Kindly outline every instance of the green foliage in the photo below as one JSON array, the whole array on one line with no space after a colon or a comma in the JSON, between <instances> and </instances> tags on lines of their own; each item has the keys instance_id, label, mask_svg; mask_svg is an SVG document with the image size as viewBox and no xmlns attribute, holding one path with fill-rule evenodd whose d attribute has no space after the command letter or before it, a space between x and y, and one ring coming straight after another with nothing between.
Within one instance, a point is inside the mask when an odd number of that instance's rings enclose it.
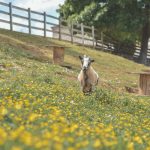
<instances>
[{"instance_id":1,"label":"green foliage","mask_svg":"<svg viewBox=\"0 0 150 150\"><path fill-rule=\"evenodd\" d=\"M129 0L125 1L119 1L121 0L107 2L99 0L91 1L82 1L82 2L78 0L76 1L71 0L69 1L65 1L64 5L61 6L59 10L61 14L65 19L69 19L71 18L77 20L75 21L83 22L86 24L91 25L91 23L98 27L102 28L102 27L110 30L111 29L115 29L116 32L118 29L123 32L133 32L138 30L139 32L139 28L142 22L142 10L140 5L139 7L139 3L136 0L132 1ZM76 17L72 18L72 15ZM68 9L68 7L73 9Z\"/></svg>"},{"instance_id":2,"label":"green foliage","mask_svg":"<svg viewBox=\"0 0 150 150\"><path fill-rule=\"evenodd\" d=\"M90 0L86 1L86 0L81 1L79 0L73 1L75 0L66 0L64 4L65 5L60 6L60 7L59 11L61 16L69 21L76 22L82 22L85 24L89 25L93 25L98 29L97 34L96 32L98 38L100 39L101 31L102 31L112 38L111 40L117 41L119 45L120 44L125 43L124 41L128 41L133 44L135 44L137 40L142 42L145 41L150 37L150 33L149 32L149 36L142 40L143 37L141 35L144 26L148 21L148 17L145 12L148 7L149 9L150 5L149 0L127 0L123 1L121 0L117 0L113 1L113 0L108 1L102 0L93 0L95 1ZM148 45L148 41L143 44ZM67 7L72 8L71 11ZM129 47L130 46L126 43L127 47ZM129 49L133 51L135 49ZM142 52L144 51L142 48Z\"/></svg>"}]
</instances>

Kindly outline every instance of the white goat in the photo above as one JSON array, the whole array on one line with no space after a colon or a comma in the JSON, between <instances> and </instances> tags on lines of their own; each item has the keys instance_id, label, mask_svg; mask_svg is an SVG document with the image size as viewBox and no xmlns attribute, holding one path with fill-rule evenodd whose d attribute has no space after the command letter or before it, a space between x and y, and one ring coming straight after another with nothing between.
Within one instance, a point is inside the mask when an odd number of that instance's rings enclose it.
<instances>
[{"instance_id":1,"label":"white goat","mask_svg":"<svg viewBox=\"0 0 150 150\"><path fill-rule=\"evenodd\" d=\"M99 77L97 73L95 71L91 65L92 61L93 62L95 61L89 57L85 55L82 57L83 56L79 56L82 66L81 64L82 69L79 74L78 77L78 79L81 85L83 93L88 93L92 91L93 87L94 86L98 84Z\"/></svg>"}]
</instances>

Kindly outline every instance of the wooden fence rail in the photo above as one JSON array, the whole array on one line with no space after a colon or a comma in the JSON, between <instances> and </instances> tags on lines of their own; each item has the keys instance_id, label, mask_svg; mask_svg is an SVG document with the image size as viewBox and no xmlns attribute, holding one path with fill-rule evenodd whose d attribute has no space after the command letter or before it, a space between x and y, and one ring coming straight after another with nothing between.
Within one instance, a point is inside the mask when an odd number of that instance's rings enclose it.
<instances>
[{"instance_id":1,"label":"wooden fence rail","mask_svg":"<svg viewBox=\"0 0 150 150\"><path fill-rule=\"evenodd\" d=\"M0 16L0 22L9 24L9 28L11 31L15 31L14 26L14 25L28 29L28 34L33 34L32 29L37 30L39 30L43 32L43 34L42 36L46 37L50 35L49 32L50 33L54 34L50 36L54 37L52 38L57 38L60 40L65 40L69 41L73 43L79 43L77 44L87 45L95 47L96 43L95 37L94 26L90 27L91 26L86 26L83 24L72 24L72 22L70 27L68 26L66 21L61 19L60 17L56 17L48 14L45 12L43 13L31 10L30 8L27 9L12 5L12 3L6 4L8 3L0 2L0 6L3 6L8 8L8 11L2 10L0 10L0 14L6 15L9 16L9 19L1 18ZM15 23L14 18L22 19L23 20L28 21L28 24L24 24L24 21L20 22L16 22ZM42 25L37 27L36 25L35 27L35 23L40 23L44 25ZM40 16L41 19L38 18L33 16L35 14ZM22 12L22 14L20 13L18 14L16 11L18 10ZM28 14L26 15L27 16L21 15L26 12ZM85 30L90 30L90 33L89 33ZM75 28L75 26L77 26L80 28ZM65 21L66 25L63 24ZM52 27L47 27L48 25ZM65 27L67 29L64 31ZM90 35L91 36L86 36L86 35ZM54 29L55 27L56 29L56 30Z\"/></svg>"},{"instance_id":2,"label":"wooden fence rail","mask_svg":"<svg viewBox=\"0 0 150 150\"><path fill-rule=\"evenodd\" d=\"M42 36L47 37L58 38L56 39L69 41L72 43L76 43L84 46L89 46L94 48L98 48L106 50L113 51L115 50L114 44L118 42L111 39L110 42L106 42L105 38L106 39L110 39L110 37L105 35L102 32L100 38L101 39L97 39L97 31L94 26L90 26L84 25L82 22L81 24L73 23L68 24L68 22L59 17L53 16L44 12L40 12L34 11L29 8L27 9L12 5L12 3L7 4L9 3L0 2L0 24L3 23L8 24L11 31L15 31L14 25L18 26L23 28L23 30L27 29L29 35L30 34L35 34L33 30L37 31L35 32L42 31ZM140 47L138 45L136 48L135 55L139 55L140 51ZM22 20L23 21L19 22L14 21L14 17ZM9 17L9 19L5 18L6 17L1 17L1 14L5 15ZM148 49L148 56L150 59L150 49ZM39 23L43 25L35 26L35 23ZM23 13L17 13L18 10L22 12ZM34 15L38 15L40 17L35 17ZM3 7L8 8L6 9L1 9ZM23 22L27 21L27 23L26 24ZM26 13L26 16L22 14ZM1 29L2 27L0 26Z\"/></svg>"}]
</instances>

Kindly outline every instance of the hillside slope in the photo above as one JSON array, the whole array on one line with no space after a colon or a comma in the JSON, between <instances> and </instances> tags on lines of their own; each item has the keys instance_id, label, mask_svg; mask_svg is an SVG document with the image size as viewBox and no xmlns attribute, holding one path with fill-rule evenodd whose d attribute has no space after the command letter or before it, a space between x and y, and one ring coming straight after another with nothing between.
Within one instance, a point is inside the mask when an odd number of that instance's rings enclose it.
<instances>
[{"instance_id":1,"label":"hillside slope","mask_svg":"<svg viewBox=\"0 0 150 150\"><path fill-rule=\"evenodd\" d=\"M38 59L43 62L47 62L51 64L52 62L52 49L48 48L47 46L56 44L61 45L67 46L68 47L65 52L65 63L73 67L74 77L80 70L80 62L78 58L79 55L81 55L85 54L90 56L95 59L95 63L93 64L95 69L98 73L100 77L101 83L101 87L104 88L104 87L119 90L124 90L124 87L138 87L138 75L130 74L127 73L130 72L139 72L144 69L148 69L145 66L138 64L134 62L118 56L107 53L101 51L97 51L93 49L90 49L85 47L73 45L69 43L60 41L54 40L50 38L46 38L34 36L30 36L28 35L15 32L10 32L6 30L0 30L0 43L4 45L6 44L21 50L27 51L29 54L28 58L29 57L34 57L34 59Z\"/></svg>"},{"instance_id":2,"label":"hillside slope","mask_svg":"<svg viewBox=\"0 0 150 150\"><path fill-rule=\"evenodd\" d=\"M123 92L124 86L137 86L137 76L127 74L126 72L135 71L139 71L147 67L145 67L120 57L106 53L97 51L48 38L37 37L19 33L0 30L0 149L5 150L33 150L37 149L46 150L53 149L57 150L68 149L68 150L79 149L83 150L88 149L115 149L119 150L132 149L140 150L150 148L150 117L150 101L149 97L141 97ZM78 57L81 54L85 54L89 55L95 59L94 67L99 73L101 80L99 86L91 95L87 96L83 95L77 80L77 75L80 70L80 63ZM52 64L52 50L47 48L46 46L51 44L61 44L69 47L65 53L65 63L72 66L71 70Z\"/></svg>"}]
</instances>

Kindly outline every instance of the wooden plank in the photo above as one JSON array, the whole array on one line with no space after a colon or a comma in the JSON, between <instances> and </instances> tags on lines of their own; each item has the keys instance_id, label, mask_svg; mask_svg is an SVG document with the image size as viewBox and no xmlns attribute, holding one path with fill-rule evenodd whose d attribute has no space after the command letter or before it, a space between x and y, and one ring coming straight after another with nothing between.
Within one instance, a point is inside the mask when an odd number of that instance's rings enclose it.
<instances>
[{"instance_id":1,"label":"wooden plank","mask_svg":"<svg viewBox=\"0 0 150 150\"><path fill-rule=\"evenodd\" d=\"M62 21L61 23L61 17L59 17L59 40L61 40L61 25Z\"/></svg>"},{"instance_id":2,"label":"wooden plank","mask_svg":"<svg viewBox=\"0 0 150 150\"><path fill-rule=\"evenodd\" d=\"M135 49L141 50L141 47L139 46L135 46Z\"/></svg>"},{"instance_id":3,"label":"wooden plank","mask_svg":"<svg viewBox=\"0 0 150 150\"><path fill-rule=\"evenodd\" d=\"M92 32L93 44L93 48L95 47L95 43L94 45L95 41L95 37L94 26L92 26Z\"/></svg>"},{"instance_id":4,"label":"wooden plank","mask_svg":"<svg viewBox=\"0 0 150 150\"><path fill-rule=\"evenodd\" d=\"M28 10L28 22L29 30L29 34L31 34L31 11L29 7Z\"/></svg>"},{"instance_id":5,"label":"wooden plank","mask_svg":"<svg viewBox=\"0 0 150 150\"><path fill-rule=\"evenodd\" d=\"M84 25L84 28L89 29L93 30L92 29L92 28L93 27Z\"/></svg>"},{"instance_id":6,"label":"wooden plank","mask_svg":"<svg viewBox=\"0 0 150 150\"><path fill-rule=\"evenodd\" d=\"M103 36L103 32L101 32L101 37L102 49L104 48L104 41Z\"/></svg>"},{"instance_id":7,"label":"wooden plank","mask_svg":"<svg viewBox=\"0 0 150 150\"><path fill-rule=\"evenodd\" d=\"M28 28L30 26L22 24L15 22L13 22L13 26L14 25L20 26Z\"/></svg>"},{"instance_id":8,"label":"wooden plank","mask_svg":"<svg viewBox=\"0 0 150 150\"><path fill-rule=\"evenodd\" d=\"M46 29L46 31L51 32L58 33L59 35L59 31L55 31L48 29Z\"/></svg>"},{"instance_id":9,"label":"wooden plank","mask_svg":"<svg viewBox=\"0 0 150 150\"><path fill-rule=\"evenodd\" d=\"M48 29L46 29L47 32L58 33L59 35L59 31L55 31Z\"/></svg>"},{"instance_id":10,"label":"wooden plank","mask_svg":"<svg viewBox=\"0 0 150 150\"><path fill-rule=\"evenodd\" d=\"M10 20L10 30L13 31L12 16L12 5L13 4L9 3L9 8Z\"/></svg>"},{"instance_id":11,"label":"wooden plank","mask_svg":"<svg viewBox=\"0 0 150 150\"><path fill-rule=\"evenodd\" d=\"M60 33L57 31L55 31L48 29L45 30L49 32Z\"/></svg>"},{"instance_id":12,"label":"wooden plank","mask_svg":"<svg viewBox=\"0 0 150 150\"><path fill-rule=\"evenodd\" d=\"M12 8L24 11L26 11L27 13L28 9L27 9L16 6L12 5Z\"/></svg>"},{"instance_id":13,"label":"wooden plank","mask_svg":"<svg viewBox=\"0 0 150 150\"><path fill-rule=\"evenodd\" d=\"M81 27L81 24L74 23L75 26L80 27Z\"/></svg>"},{"instance_id":14,"label":"wooden plank","mask_svg":"<svg viewBox=\"0 0 150 150\"><path fill-rule=\"evenodd\" d=\"M38 14L38 15L42 15L43 17L43 13L31 10L31 13Z\"/></svg>"},{"instance_id":15,"label":"wooden plank","mask_svg":"<svg viewBox=\"0 0 150 150\"><path fill-rule=\"evenodd\" d=\"M54 23L49 22L46 22L46 24L56 26L59 25Z\"/></svg>"},{"instance_id":16,"label":"wooden plank","mask_svg":"<svg viewBox=\"0 0 150 150\"><path fill-rule=\"evenodd\" d=\"M81 36L74 35L74 39L75 38L83 39L82 38ZM93 41L93 39L88 38L84 37L84 40Z\"/></svg>"},{"instance_id":17,"label":"wooden plank","mask_svg":"<svg viewBox=\"0 0 150 150\"><path fill-rule=\"evenodd\" d=\"M93 39L89 39L91 38L84 37L84 40L91 41L93 42Z\"/></svg>"},{"instance_id":18,"label":"wooden plank","mask_svg":"<svg viewBox=\"0 0 150 150\"><path fill-rule=\"evenodd\" d=\"M69 29L69 26L67 25L62 25L61 23L61 28L68 29Z\"/></svg>"},{"instance_id":19,"label":"wooden plank","mask_svg":"<svg viewBox=\"0 0 150 150\"><path fill-rule=\"evenodd\" d=\"M71 37L71 34L63 32L61 32L61 35L66 35Z\"/></svg>"},{"instance_id":20,"label":"wooden plank","mask_svg":"<svg viewBox=\"0 0 150 150\"><path fill-rule=\"evenodd\" d=\"M58 33L59 35L59 31L55 31L47 29L46 30L46 31L51 32ZM71 35L67 33L61 32L61 35L64 35L71 36ZM80 38L81 38L81 37L80 36Z\"/></svg>"},{"instance_id":21,"label":"wooden plank","mask_svg":"<svg viewBox=\"0 0 150 150\"><path fill-rule=\"evenodd\" d=\"M150 73L150 69L142 69L143 72L147 72Z\"/></svg>"},{"instance_id":22,"label":"wooden plank","mask_svg":"<svg viewBox=\"0 0 150 150\"><path fill-rule=\"evenodd\" d=\"M44 31L44 29L42 28L31 26L31 29L35 29Z\"/></svg>"},{"instance_id":23,"label":"wooden plank","mask_svg":"<svg viewBox=\"0 0 150 150\"><path fill-rule=\"evenodd\" d=\"M2 22L10 24L10 21L2 19L0 19L0 22Z\"/></svg>"},{"instance_id":24,"label":"wooden plank","mask_svg":"<svg viewBox=\"0 0 150 150\"><path fill-rule=\"evenodd\" d=\"M59 18L48 14L46 14L46 16L54 19L59 20Z\"/></svg>"},{"instance_id":25,"label":"wooden plank","mask_svg":"<svg viewBox=\"0 0 150 150\"><path fill-rule=\"evenodd\" d=\"M143 82L141 81L143 81L141 76L140 75L139 82L139 94L143 95L143 90L142 92L143 86L142 88Z\"/></svg>"},{"instance_id":26,"label":"wooden plank","mask_svg":"<svg viewBox=\"0 0 150 150\"><path fill-rule=\"evenodd\" d=\"M71 21L71 42L73 45L73 23Z\"/></svg>"},{"instance_id":27,"label":"wooden plank","mask_svg":"<svg viewBox=\"0 0 150 150\"><path fill-rule=\"evenodd\" d=\"M82 44L84 47L84 27L82 22L81 24L81 28L82 40Z\"/></svg>"},{"instance_id":28,"label":"wooden plank","mask_svg":"<svg viewBox=\"0 0 150 150\"><path fill-rule=\"evenodd\" d=\"M147 76L147 88L146 95L150 95L150 76Z\"/></svg>"},{"instance_id":29,"label":"wooden plank","mask_svg":"<svg viewBox=\"0 0 150 150\"><path fill-rule=\"evenodd\" d=\"M13 17L15 17L28 20L28 17L20 16L22 15L12 14Z\"/></svg>"},{"instance_id":30,"label":"wooden plank","mask_svg":"<svg viewBox=\"0 0 150 150\"><path fill-rule=\"evenodd\" d=\"M9 15L9 13L5 11L0 10L0 13L7 15Z\"/></svg>"},{"instance_id":31,"label":"wooden plank","mask_svg":"<svg viewBox=\"0 0 150 150\"><path fill-rule=\"evenodd\" d=\"M77 29L73 29L73 31L80 33L81 33L81 30Z\"/></svg>"},{"instance_id":32,"label":"wooden plank","mask_svg":"<svg viewBox=\"0 0 150 150\"><path fill-rule=\"evenodd\" d=\"M143 85L142 86L143 90L142 88L143 91L143 94L146 95L146 75L144 74L143 76L141 73L142 81Z\"/></svg>"},{"instance_id":33,"label":"wooden plank","mask_svg":"<svg viewBox=\"0 0 150 150\"><path fill-rule=\"evenodd\" d=\"M147 77L144 73L143 78L143 84L144 82L143 87L144 90L143 91L144 95L146 95L147 85Z\"/></svg>"},{"instance_id":34,"label":"wooden plank","mask_svg":"<svg viewBox=\"0 0 150 150\"><path fill-rule=\"evenodd\" d=\"M44 12L44 37L46 37L46 12Z\"/></svg>"},{"instance_id":35,"label":"wooden plank","mask_svg":"<svg viewBox=\"0 0 150 150\"><path fill-rule=\"evenodd\" d=\"M75 38L83 39L82 38L81 36L74 35L74 39Z\"/></svg>"},{"instance_id":36,"label":"wooden plank","mask_svg":"<svg viewBox=\"0 0 150 150\"><path fill-rule=\"evenodd\" d=\"M64 47L59 47L55 46L57 47L53 47L53 63L55 64L62 65L64 62L64 51L65 51Z\"/></svg>"},{"instance_id":37,"label":"wooden plank","mask_svg":"<svg viewBox=\"0 0 150 150\"><path fill-rule=\"evenodd\" d=\"M44 21L37 19L35 19L31 18L31 21L40 22L40 23L44 23Z\"/></svg>"},{"instance_id":38,"label":"wooden plank","mask_svg":"<svg viewBox=\"0 0 150 150\"><path fill-rule=\"evenodd\" d=\"M142 75L143 80L142 78L143 82L143 92L145 96L146 94L147 84L146 80L146 76L147 75L143 74Z\"/></svg>"},{"instance_id":39,"label":"wooden plank","mask_svg":"<svg viewBox=\"0 0 150 150\"><path fill-rule=\"evenodd\" d=\"M145 95L149 94L147 93L148 89L147 80L148 82L148 75L145 75Z\"/></svg>"},{"instance_id":40,"label":"wooden plank","mask_svg":"<svg viewBox=\"0 0 150 150\"><path fill-rule=\"evenodd\" d=\"M84 30L84 34L88 34L87 35L92 37L93 35L92 34L92 30L91 32L87 31Z\"/></svg>"},{"instance_id":41,"label":"wooden plank","mask_svg":"<svg viewBox=\"0 0 150 150\"><path fill-rule=\"evenodd\" d=\"M127 72L125 73L134 74L138 74L136 75L140 74L145 75L150 75L150 72Z\"/></svg>"},{"instance_id":42,"label":"wooden plank","mask_svg":"<svg viewBox=\"0 0 150 150\"><path fill-rule=\"evenodd\" d=\"M2 2L0 2L0 5L7 6L9 6L9 4Z\"/></svg>"},{"instance_id":43,"label":"wooden plank","mask_svg":"<svg viewBox=\"0 0 150 150\"><path fill-rule=\"evenodd\" d=\"M150 95L150 74L140 74L139 85L140 90L140 94L145 95Z\"/></svg>"}]
</instances>

